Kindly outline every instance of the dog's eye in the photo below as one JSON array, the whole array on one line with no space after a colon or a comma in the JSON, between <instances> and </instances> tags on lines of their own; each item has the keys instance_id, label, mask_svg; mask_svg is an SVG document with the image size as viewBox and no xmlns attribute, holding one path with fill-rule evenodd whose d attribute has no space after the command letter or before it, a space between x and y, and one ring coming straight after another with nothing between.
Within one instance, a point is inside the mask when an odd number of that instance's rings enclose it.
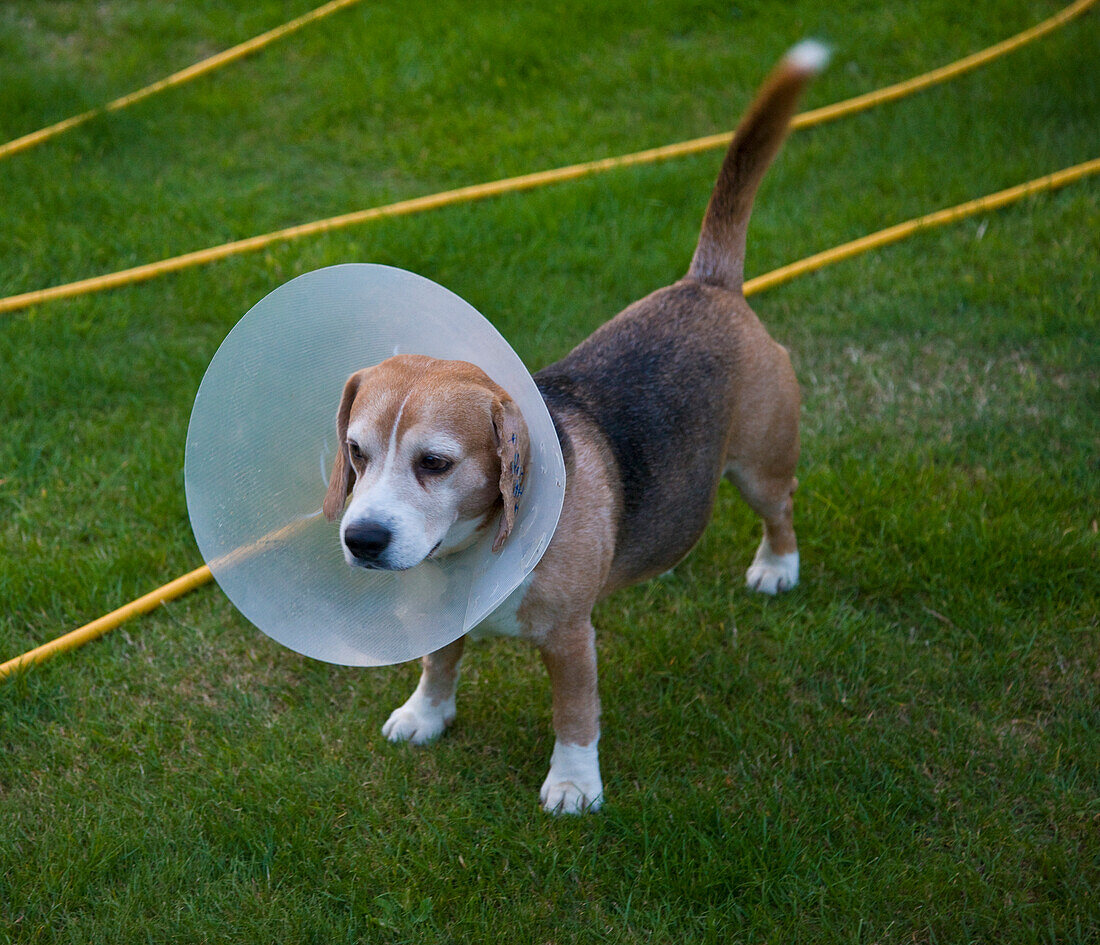
<instances>
[{"instance_id":1,"label":"dog's eye","mask_svg":"<svg viewBox=\"0 0 1100 945\"><path fill-rule=\"evenodd\" d=\"M449 470L453 465L452 461L440 455L428 453L424 455L419 462L419 467L422 471L430 473L443 473Z\"/></svg>"},{"instance_id":2,"label":"dog's eye","mask_svg":"<svg viewBox=\"0 0 1100 945\"><path fill-rule=\"evenodd\" d=\"M349 452L353 460L365 460L365 455L357 443L350 441L348 443Z\"/></svg>"}]
</instances>

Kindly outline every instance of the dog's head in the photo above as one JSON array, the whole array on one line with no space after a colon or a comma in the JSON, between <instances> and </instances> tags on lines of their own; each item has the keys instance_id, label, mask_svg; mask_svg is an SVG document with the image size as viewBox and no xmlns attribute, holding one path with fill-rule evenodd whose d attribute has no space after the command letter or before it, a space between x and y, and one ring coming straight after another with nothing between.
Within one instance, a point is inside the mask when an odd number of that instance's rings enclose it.
<instances>
[{"instance_id":1,"label":"dog's head","mask_svg":"<svg viewBox=\"0 0 1100 945\"><path fill-rule=\"evenodd\" d=\"M512 530L518 509L529 443L526 425L515 401L480 369L468 362L440 360L422 356L398 355L354 374L346 381L337 417L338 449L322 511L331 522L342 516L340 535L345 558L351 566L399 571L415 566L429 556L449 553L465 547L500 517L493 550L498 552Z\"/></svg>"}]
</instances>

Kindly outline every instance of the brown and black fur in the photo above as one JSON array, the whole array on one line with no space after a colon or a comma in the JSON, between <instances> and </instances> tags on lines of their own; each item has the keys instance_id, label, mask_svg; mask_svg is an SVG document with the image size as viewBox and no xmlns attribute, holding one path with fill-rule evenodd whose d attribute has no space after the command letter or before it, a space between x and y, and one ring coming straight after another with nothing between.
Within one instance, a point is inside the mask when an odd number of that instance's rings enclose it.
<instances>
[{"instance_id":1,"label":"brown and black fur","mask_svg":"<svg viewBox=\"0 0 1100 945\"><path fill-rule=\"evenodd\" d=\"M823 49L793 51L772 73L735 133L706 212L694 257L684 278L635 302L536 378L561 440L567 468L566 493L557 531L526 583L494 618L500 631L522 636L538 647L551 679L555 749L541 797L547 810L575 813L599 807L604 793L598 767L599 703L592 610L598 600L614 590L668 570L694 547L709 519L721 477L728 477L763 521L764 537L748 575L750 585L773 594L797 582L797 546L791 518L798 448L799 389L786 350L772 340L743 297L742 280L746 233L754 196L765 171L781 145L801 89L824 62ZM464 638L424 658L421 682L406 704L393 713L383 730L391 740L430 741L451 722ZM346 483L333 479L333 510L344 501ZM484 510L486 524L500 511L496 504Z\"/></svg>"},{"instance_id":2,"label":"brown and black fur","mask_svg":"<svg viewBox=\"0 0 1100 945\"><path fill-rule=\"evenodd\" d=\"M600 328L562 360L541 370L535 378L558 428L569 429L571 418L585 417L598 428L616 468L622 512L617 527L615 554L605 593L661 573L675 565L695 545L709 520L721 476L728 473L756 510L783 503L794 490L793 473L798 454L798 385L785 350L772 341L741 292L747 226L756 189L780 145L807 76L782 65L764 86L737 131L719 175L689 272L683 279L638 301ZM753 477L740 461L753 459L742 447L745 434L771 442L774 454L764 475ZM793 409L773 412L759 402L758 386L750 382L759 374L794 398ZM781 550L793 551L793 533Z\"/></svg>"}]
</instances>

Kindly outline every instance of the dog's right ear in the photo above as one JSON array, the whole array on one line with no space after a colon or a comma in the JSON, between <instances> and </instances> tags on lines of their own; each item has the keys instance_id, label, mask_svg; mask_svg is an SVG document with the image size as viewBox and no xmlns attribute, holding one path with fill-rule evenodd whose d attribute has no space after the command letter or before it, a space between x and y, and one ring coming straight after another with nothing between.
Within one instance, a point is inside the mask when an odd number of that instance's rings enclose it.
<instances>
[{"instance_id":1,"label":"dog's right ear","mask_svg":"<svg viewBox=\"0 0 1100 945\"><path fill-rule=\"evenodd\" d=\"M346 381L337 415L337 429L338 439L337 450L328 488L323 503L323 512L326 519L331 522L336 521L341 515L352 485L352 469L348 453L347 434L351 408L359 389L362 372L356 372Z\"/></svg>"},{"instance_id":2,"label":"dog's right ear","mask_svg":"<svg viewBox=\"0 0 1100 945\"><path fill-rule=\"evenodd\" d=\"M492 547L493 554L499 552L513 529L524 488L524 482L529 451L529 436L527 426L518 405L512 398L506 394L494 402L492 410L493 424L500 466L499 489L503 504L499 528Z\"/></svg>"}]
</instances>

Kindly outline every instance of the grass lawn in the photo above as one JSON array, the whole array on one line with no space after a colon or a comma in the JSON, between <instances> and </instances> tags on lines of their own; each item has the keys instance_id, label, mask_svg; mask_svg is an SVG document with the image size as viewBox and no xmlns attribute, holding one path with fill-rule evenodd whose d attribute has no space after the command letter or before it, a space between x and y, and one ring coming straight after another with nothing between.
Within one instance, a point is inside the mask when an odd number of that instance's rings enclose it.
<instances>
[{"instance_id":1,"label":"grass lawn","mask_svg":"<svg viewBox=\"0 0 1100 945\"><path fill-rule=\"evenodd\" d=\"M1100 187L1093 179L862 257L754 297L754 308L793 355L804 390L804 449L796 514L804 568L799 588L773 601L743 590L759 525L725 485L704 540L672 575L616 595L598 608L606 808L594 817L553 819L536 806L552 743L548 684L535 651L501 640L469 653L455 728L430 750L389 745L378 729L415 684L416 666L359 670L314 663L267 640L210 585L77 651L0 683L0 942L555 942L1080 942L1100 940L1100 323ZM376 204L731 129L753 89L785 47L810 34L834 44L834 64L808 94L806 108L844 99L960 58L1054 14L1061 0L712 2L383 3L347 9L239 64L0 163L0 296L41 288ZM0 661L84 623L201 564L187 520L181 475L193 394L221 338L254 302L296 274L343 261L377 261L417 271L463 295L497 325L533 370L559 356L626 303L684 273L721 155L717 152L305 240L139 285L0 316ZM1100 18L1095 14L947 86L792 137L762 188L750 236L749 277L869 231L1100 156ZM0 7L0 142L123 94L309 9L315 1L6 0Z\"/></svg>"}]
</instances>

